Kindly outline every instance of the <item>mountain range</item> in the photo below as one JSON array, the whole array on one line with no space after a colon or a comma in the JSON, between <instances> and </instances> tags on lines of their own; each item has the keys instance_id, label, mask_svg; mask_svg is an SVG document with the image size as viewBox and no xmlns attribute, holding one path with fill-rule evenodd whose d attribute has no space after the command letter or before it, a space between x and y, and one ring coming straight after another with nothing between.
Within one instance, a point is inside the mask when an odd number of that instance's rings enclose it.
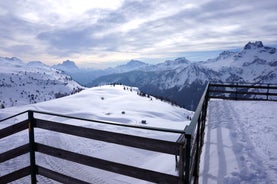
<instances>
[{"instance_id":1,"label":"mountain range","mask_svg":"<svg viewBox=\"0 0 277 184\"><path fill-rule=\"evenodd\" d=\"M135 69L131 71L120 73L115 73L99 77L95 79L86 86L95 86L108 83L121 83L138 87L143 91L152 95L159 96L170 100L179 105L191 110L195 109L207 82L221 82L257 83L277 83L277 53L275 48L264 46L261 41L247 43L241 50L236 52L226 51L220 53L218 57L206 61L196 62L192 62L184 58L179 58L154 65L150 65L143 63Z\"/></svg>"},{"instance_id":2,"label":"mountain range","mask_svg":"<svg viewBox=\"0 0 277 184\"><path fill-rule=\"evenodd\" d=\"M195 110L202 93L205 85L208 81L217 82L268 83L277 83L277 55L276 48L264 46L261 41L247 43L240 51L223 51L218 57L204 61L192 62L183 57L172 60L168 60L162 63L154 64L150 64L136 60L132 60L125 64L110 68L100 70L79 68L73 61L68 60L53 66L48 66L38 61L30 62L26 64L17 58L0 58L0 65L3 69L0 73L1 90L0 97L0 105L8 106L24 104L28 102L41 101L50 99L67 94L70 94L85 88L81 86L91 87L105 84L116 83L120 83L131 86L135 86L145 93L161 98L169 100L174 103L191 110ZM24 103L15 102L13 99L14 95L20 98L22 92L26 96L22 99L26 99ZM38 97L33 100L31 89L40 91L41 95L33 94ZM44 81L52 81L53 87L41 85L45 83L52 85ZM17 86L12 93L8 91L8 87ZM27 87L22 87L21 81L25 81L25 84L31 84ZM30 83L39 84L38 89ZM36 80L40 80L45 82L36 82ZM54 81L59 81L56 85ZM31 91L26 92L27 88ZM14 91L18 93L13 95ZM73 81L77 81L80 85Z\"/></svg>"}]
</instances>

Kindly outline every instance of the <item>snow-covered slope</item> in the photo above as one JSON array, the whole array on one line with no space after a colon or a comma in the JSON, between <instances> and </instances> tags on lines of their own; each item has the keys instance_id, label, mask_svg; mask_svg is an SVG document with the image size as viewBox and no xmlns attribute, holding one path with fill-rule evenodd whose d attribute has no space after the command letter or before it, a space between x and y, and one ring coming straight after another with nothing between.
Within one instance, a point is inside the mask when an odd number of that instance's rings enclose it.
<instances>
[{"instance_id":1,"label":"snow-covered slope","mask_svg":"<svg viewBox=\"0 0 277 184\"><path fill-rule=\"evenodd\" d=\"M277 183L277 123L277 116L276 112L277 106L277 102L253 101L241 101L219 100L211 100L208 107L207 120L204 143L200 163L200 174L199 183L202 184L216 183L231 184L273 184Z\"/></svg>"},{"instance_id":2,"label":"snow-covered slope","mask_svg":"<svg viewBox=\"0 0 277 184\"><path fill-rule=\"evenodd\" d=\"M0 119L28 109L58 113L73 116L92 119L111 121L127 124L142 125L142 120L146 120L145 126L178 129L183 130L188 123L194 112L192 112L151 97L145 97L138 95L138 89L134 87L123 86L119 85L111 85L107 86L102 86L84 90L79 93L69 96L45 102L25 106L8 108L0 110ZM53 133L36 129L36 141L42 143L84 154L113 161L172 174L177 174L175 170L175 159L173 155L163 154L112 144L69 136L64 134ZM139 183L146 183L146 182L95 169L53 158L37 154L37 162L43 166L96 184L100 183L119 184L124 183L128 184ZM175 141L179 135L160 132L105 125L87 122L67 120L63 118L46 117L48 119L65 123L125 133L155 138L159 139ZM21 144L29 138L23 133L16 136L10 136L10 139L0 140L0 145L6 145L0 147L0 153ZM0 173L6 173L10 170L16 168L20 168L20 164L27 164L24 158L15 159L0 164ZM2 128L23 118L18 116L16 119L0 124L0 128ZM49 184L53 182L44 178L38 177L39 183ZM14 183L29 183L28 178Z\"/></svg>"},{"instance_id":3,"label":"snow-covered slope","mask_svg":"<svg viewBox=\"0 0 277 184\"><path fill-rule=\"evenodd\" d=\"M71 76L66 75L60 71L49 67L38 61L27 63L27 64L17 58L4 58L0 57L0 69L1 67L0 76L0 108L13 106L22 105L44 101L75 93L84 88L72 80Z\"/></svg>"}]
</instances>

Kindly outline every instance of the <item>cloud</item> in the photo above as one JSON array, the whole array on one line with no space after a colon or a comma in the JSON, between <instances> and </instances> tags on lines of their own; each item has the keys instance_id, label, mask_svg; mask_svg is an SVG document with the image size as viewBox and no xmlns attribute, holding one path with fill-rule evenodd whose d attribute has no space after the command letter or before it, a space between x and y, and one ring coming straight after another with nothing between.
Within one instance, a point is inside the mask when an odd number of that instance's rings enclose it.
<instances>
[{"instance_id":1,"label":"cloud","mask_svg":"<svg viewBox=\"0 0 277 184\"><path fill-rule=\"evenodd\" d=\"M45 58L55 60L64 58L75 59L88 62L90 60L99 61L127 60L133 57L140 58L176 57L181 53L203 52L203 56L208 52L241 47L250 40L261 40L268 44L276 44L277 39L277 25L276 14L277 1L273 0L258 1L246 0L242 1L216 0L210 1L206 0L192 1L177 0L173 2L169 0L147 0L89 1L85 0L73 1L60 0L54 1L40 1L28 0L23 2L11 1L0 2L0 22L1 26L0 35L0 54L12 55L30 60L41 60ZM43 56L44 58L33 58Z\"/></svg>"}]
</instances>

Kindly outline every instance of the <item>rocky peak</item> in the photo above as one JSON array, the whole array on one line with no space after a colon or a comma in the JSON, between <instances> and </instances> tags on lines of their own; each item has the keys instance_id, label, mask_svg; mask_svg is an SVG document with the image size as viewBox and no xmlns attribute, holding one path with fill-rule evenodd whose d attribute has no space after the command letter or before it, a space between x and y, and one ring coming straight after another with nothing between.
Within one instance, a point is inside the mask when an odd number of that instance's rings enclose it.
<instances>
[{"instance_id":1,"label":"rocky peak","mask_svg":"<svg viewBox=\"0 0 277 184\"><path fill-rule=\"evenodd\" d=\"M54 64L53 68L64 71L66 71L70 72L79 70L79 69L75 63L74 61L67 60L65 61L62 62L64 63L55 65Z\"/></svg>"},{"instance_id":2,"label":"rocky peak","mask_svg":"<svg viewBox=\"0 0 277 184\"><path fill-rule=\"evenodd\" d=\"M246 50L260 48L264 47L262 41L257 41L253 42L249 42L245 45L244 50Z\"/></svg>"},{"instance_id":3,"label":"rocky peak","mask_svg":"<svg viewBox=\"0 0 277 184\"><path fill-rule=\"evenodd\" d=\"M184 64L188 64L191 62L184 57L180 57L182 58L178 58L174 60L168 60L164 62L168 65L173 65Z\"/></svg>"}]
</instances>

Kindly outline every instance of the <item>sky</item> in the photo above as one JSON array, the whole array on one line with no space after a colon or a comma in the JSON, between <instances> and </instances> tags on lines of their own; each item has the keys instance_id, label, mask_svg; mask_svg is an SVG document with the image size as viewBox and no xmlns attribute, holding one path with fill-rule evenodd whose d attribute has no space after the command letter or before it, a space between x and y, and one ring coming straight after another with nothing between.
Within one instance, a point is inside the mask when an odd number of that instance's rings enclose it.
<instances>
[{"instance_id":1,"label":"sky","mask_svg":"<svg viewBox=\"0 0 277 184\"><path fill-rule=\"evenodd\" d=\"M11 1L0 1L0 57L17 57L27 62L38 60L50 65L58 63L68 59L75 61L80 67L103 67L121 62L126 62L132 59L137 59L147 62L158 62L179 57L185 57L192 61L198 61L216 57L222 50L241 49L247 42L261 40L266 46L277 45L277 0L200 0L194 1L180 0L74 0L15 0Z\"/></svg>"}]
</instances>

